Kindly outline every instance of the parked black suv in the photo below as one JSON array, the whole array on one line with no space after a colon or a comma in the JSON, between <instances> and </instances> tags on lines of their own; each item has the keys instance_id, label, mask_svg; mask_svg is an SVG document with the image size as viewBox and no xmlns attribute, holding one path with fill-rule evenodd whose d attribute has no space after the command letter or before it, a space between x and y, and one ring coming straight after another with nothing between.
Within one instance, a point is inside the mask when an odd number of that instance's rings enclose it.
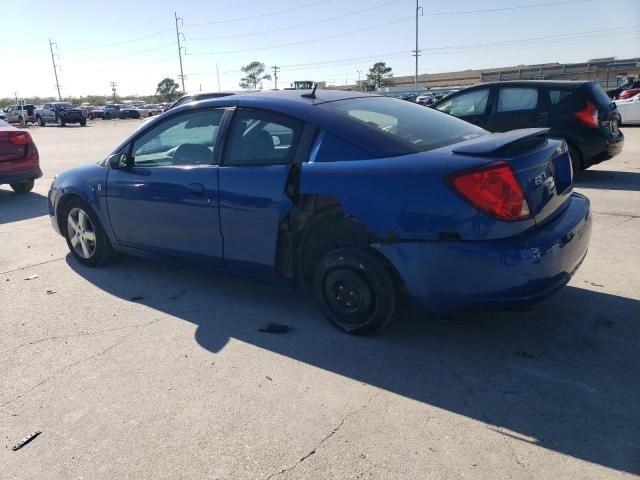
<instances>
[{"instance_id":1,"label":"parked black suv","mask_svg":"<svg viewBox=\"0 0 640 480\"><path fill-rule=\"evenodd\" d=\"M521 128L550 127L550 135L565 139L568 144L575 172L611 158L622 150L624 137L618 128L620 117L615 105L599 85L592 81L510 81L480 84L455 93L435 103L433 107L494 132L502 132Z\"/></svg>"}]
</instances>

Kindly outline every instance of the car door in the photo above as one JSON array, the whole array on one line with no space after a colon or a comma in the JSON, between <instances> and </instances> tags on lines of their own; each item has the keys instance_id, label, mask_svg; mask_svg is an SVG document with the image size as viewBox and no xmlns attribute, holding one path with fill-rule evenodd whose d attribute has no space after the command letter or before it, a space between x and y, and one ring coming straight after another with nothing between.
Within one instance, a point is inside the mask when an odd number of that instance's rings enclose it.
<instances>
[{"instance_id":1,"label":"car door","mask_svg":"<svg viewBox=\"0 0 640 480\"><path fill-rule=\"evenodd\" d=\"M205 109L174 115L137 135L131 143L129 149L132 165L109 170L107 182L107 201L110 223L117 241L125 246L160 253L213 265L222 264L222 240L219 223L218 204L218 168L213 161L224 109Z\"/></svg>"},{"instance_id":2,"label":"car door","mask_svg":"<svg viewBox=\"0 0 640 480\"><path fill-rule=\"evenodd\" d=\"M303 122L285 115L268 110L239 108L234 111L227 136L221 165L219 169L220 191L220 220L224 244L224 263L230 268L263 275L273 275L275 271L277 243L280 223L286 216L291 203L285 192L291 168L302 136Z\"/></svg>"},{"instance_id":3,"label":"car door","mask_svg":"<svg viewBox=\"0 0 640 480\"><path fill-rule=\"evenodd\" d=\"M487 120L487 115L490 105L490 87L485 87L461 92L444 99L435 106L436 109L460 118L471 123L478 125L484 128Z\"/></svg>"},{"instance_id":4,"label":"car door","mask_svg":"<svg viewBox=\"0 0 640 480\"><path fill-rule=\"evenodd\" d=\"M525 128L545 127L549 126L549 113L540 88L534 85L510 86L496 86L495 100L492 111L487 120L486 128L493 132L503 132L516 129Z\"/></svg>"},{"instance_id":5,"label":"car door","mask_svg":"<svg viewBox=\"0 0 640 480\"><path fill-rule=\"evenodd\" d=\"M53 110L53 105L51 104L46 104L43 109L42 111L42 115L43 119L47 122L51 122L55 120L55 114Z\"/></svg>"}]
</instances>

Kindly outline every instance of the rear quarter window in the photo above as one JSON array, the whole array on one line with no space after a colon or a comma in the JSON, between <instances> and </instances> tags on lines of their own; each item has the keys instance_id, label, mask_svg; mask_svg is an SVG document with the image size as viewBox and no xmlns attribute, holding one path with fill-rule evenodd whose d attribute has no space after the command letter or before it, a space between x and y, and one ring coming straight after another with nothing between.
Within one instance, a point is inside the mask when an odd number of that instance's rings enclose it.
<instances>
[{"instance_id":1,"label":"rear quarter window","mask_svg":"<svg viewBox=\"0 0 640 480\"><path fill-rule=\"evenodd\" d=\"M412 151L426 151L442 147L487 134L486 131L470 123L430 108L406 101L385 97L362 97L318 104L320 108L331 110L348 117L369 127L380 135L387 135L401 141Z\"/></svg>"},{"instance_id":2,"label":"rear quarter window","mask_svg":"<svg viewBox=\"0 0 640 480\"><path fill-rule=\"evenodd\" d=\"M548 90L550 110L553 113L568 113L576 111L584 107L585 99L578 89L552 88Z\"/></svg>"}]
</instances>

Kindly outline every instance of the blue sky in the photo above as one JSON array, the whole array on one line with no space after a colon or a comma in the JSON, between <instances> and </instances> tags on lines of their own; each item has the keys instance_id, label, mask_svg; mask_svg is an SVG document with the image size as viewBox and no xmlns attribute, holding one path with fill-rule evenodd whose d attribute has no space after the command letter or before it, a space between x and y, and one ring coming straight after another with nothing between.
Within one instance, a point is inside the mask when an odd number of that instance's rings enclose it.
<instances>
[{"instance_id":1,"label":"blue sky","mask_svg":"<svg viewBox=\"0 0 640 480\"><path fill-rule=\"evenodd\" d=\"M238 89L240 67L254 60L281 67L279 86L283 86L295 80L324 80L335 84L354 83L361 69L362 77L376 60L386 61L396 76L412 74L415 66L411 51L415 46L414 0L255 0L222 1L182 0L126 1L62 0L56 1L24 0L18 2L2 0L3 38L1 46L0 97L9 96L16 90L22 95L54 95L55 89L48 40L50 36L57 44L63 95L110 94L109 81L117 81L122 94L151 94L162 77L178 78L179 70L173 12L184 19L186 91L217 90L216 63L219 68L222 89ZM622 57L640 56L640 0L484 0L451 0L444 2L421 0L425 15L420 20L420 73L550 62L570 62L610 56ZM272 82L265 82L264 88L273 88Z\"/></svg>"}]
</instances>

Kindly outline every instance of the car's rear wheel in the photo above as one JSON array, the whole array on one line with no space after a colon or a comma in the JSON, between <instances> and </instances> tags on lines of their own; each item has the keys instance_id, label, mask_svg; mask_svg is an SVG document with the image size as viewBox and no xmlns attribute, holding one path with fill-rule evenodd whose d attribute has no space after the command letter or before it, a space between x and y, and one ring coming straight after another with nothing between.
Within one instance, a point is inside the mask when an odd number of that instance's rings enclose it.
<instances>
[{"instance_id":1,"label":"car's rear wheel","mask_svg":"<svg viewBox=\"0 0 640 480\"><path fill-rule=\"evenodd\" d=\"M45 125L45 123L42 117L38 117L37 120L38 120L38 124L40 127L44 127Z\"/></svg>"},{"instance_id":2,"label":"car's rear wheel","mask_svg":"<svg viewBox=\"0 0 640 480\"><path fill-rule=\"evenodd\" d=\"M18 123L21 128L24 128L26 125L24 118L21 115L18 119Z\"/></svg>"},{"instance_id":3,"label":"car's rear wheel","mask_svg":"<svg viewBox=\"0 0 640 480\"><path fill-rule=\"evenodd\" d=\"M87 120L84 118L80 120L80 124L83 128L84 127L87 125Z\"/></svg>"},{"instance_id":4,"label":"car's rear wheel","mask_svg":"<svg viewBox=\"0 0 640 480\"><path fill-rule=\"evenodd\" d=\"M113 251L110 243L97 217L91 208L83 201L79 199L75 199L67 203L64 209L62 219L64 221L63 230L69 249L78 262L86 266L95 267L106 264L111 259Z\"/></svg>"},{"instance_id":5,"label":"car's rear wheel","mask_svg":"<svg viewBox=\"0 0 640 480\"><path fill-rule=\"evenodd\" d=\"M315 271L313 288L315 297L327 319L335 326L345 332L358 335L370 334L379 330L391 321L395 314L398 301L397 287L392 277L383 264L372 254L356 248L341 248L328 253L319 263Z\"/></svg>"},{"instance_id":6,"label":"car's rear wheel","mask_svg":"<svg viewBox=\"0 0 640 480\"><path fill-rule=\"evenodd\" d=\"M29 180L21 182L10 184L11 188L17 193L27 193L31 191L34 187L34 180Z\"/></svg>"},{"instance_id":7,"label":"car's rear wheel","mask_svg":"<svg viewBox=\"0 0 640 480\"><path fill-rule=\"evenodd\" d=\"M572 145L568 145L569 154L571 159L571 162L573 170L574 178L583 167L582 161L582 157L580 153L577 148Z\"/></svg>"}]
</instances>

